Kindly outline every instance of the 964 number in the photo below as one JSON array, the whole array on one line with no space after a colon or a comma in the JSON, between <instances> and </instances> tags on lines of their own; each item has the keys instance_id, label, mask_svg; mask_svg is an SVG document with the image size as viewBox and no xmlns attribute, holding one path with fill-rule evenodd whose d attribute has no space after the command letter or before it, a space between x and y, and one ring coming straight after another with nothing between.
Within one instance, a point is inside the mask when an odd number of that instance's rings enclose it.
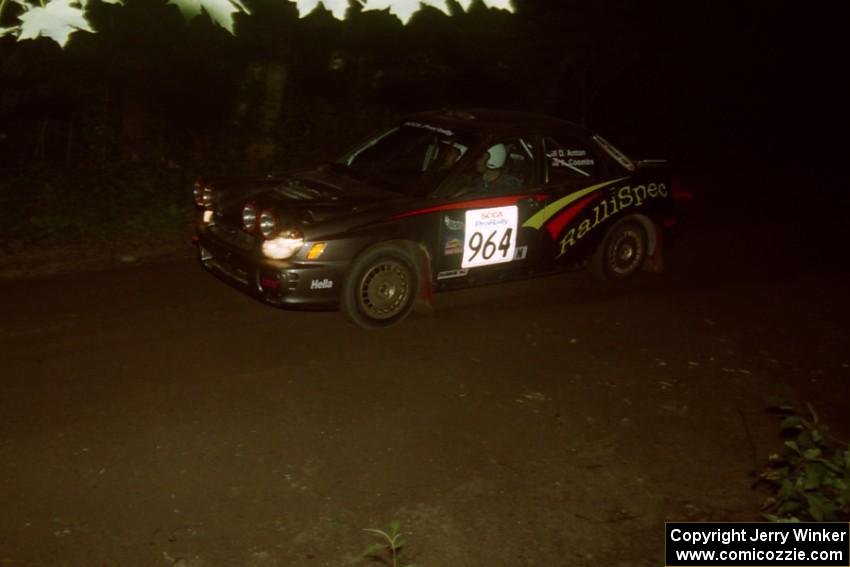
<instances>
[{"instance_id":1,"label":"964 number","mask_svg":"<svg viewBox=\"0 0 850 567\"><path fill-rule=\"evenodd\" d=\"M470 268L481 267L513 260L517 236L518 216L517 205L476 209L466 210L464 223L465 229L463 259L460 268Z\"/></svg>"},{"instance_id":2,"label":"964 number","mask_svg":"<svg viewBox=\"0 0 850 567\"><path fill-rule=\"evenodd\" d=\"M491 260L498 250L502 254L502 258L506 258L510 250L512 232L513 228L508 228L503 234L497 246L495 239L500 231L495 230L491 231L485 240L484 234L477 231L472 234L467 243L467 247L473 253L466 259L470 262L475 260L479 253L484 260Z\"/></svg>"}]
</instances>

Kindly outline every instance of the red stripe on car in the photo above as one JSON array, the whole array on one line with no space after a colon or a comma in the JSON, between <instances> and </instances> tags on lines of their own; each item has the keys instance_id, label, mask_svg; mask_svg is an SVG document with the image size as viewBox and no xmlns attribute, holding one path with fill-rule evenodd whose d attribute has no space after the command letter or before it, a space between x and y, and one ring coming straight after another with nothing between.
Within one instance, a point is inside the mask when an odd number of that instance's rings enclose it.
<instances>
[{"instance_id":1,"label":"red stripe on car","mask_svg":"<svg viewBox=\"0 0 850 567\"><path fill-rule=\"evenodd\" d=\"M495 207L516 205L520 200L525 199L532 198L538 201L542 201L546 199L546 194L526 194L526 195L499 197L484 199L479 199L443 205L410 211L393 216L388 220L394 220L407 217L435 212L451 210L464 209L486 208Z\"/></svg>"},{"instance_id":2,"label":"red stripe on car","mask_svg":"<svg viewBox=\"0 0 850 567\"><path fill-rule=\"evenodd\" d=\"M598 194L591 194L573 205L567 208L556 216L546 227L550 234L552 239L555 240L558 235L566 224L570 222L574 217L592 201L598 197Z\"/></svg>"}]
</instances>

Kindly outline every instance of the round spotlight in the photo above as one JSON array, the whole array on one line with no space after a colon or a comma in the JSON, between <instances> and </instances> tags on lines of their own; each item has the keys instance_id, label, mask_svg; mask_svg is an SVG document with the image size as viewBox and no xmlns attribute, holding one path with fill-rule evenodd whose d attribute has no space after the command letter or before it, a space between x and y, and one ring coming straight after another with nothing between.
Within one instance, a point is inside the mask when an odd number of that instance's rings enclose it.
<instances>
[{"instance_id":1,"label":"round spotlight","mask_svg":"<svg viewBox=\"0 0 850 567\"><path fill-rule=\"evenodd\" d=\"M199 208L203 208L204 204L203 199L203 186L200 181L196 181L193 186L193 198L195 205Z\"/></svg>"},{"instance_id":2,"label":"round spotlight","mask_svg":"<svg viewBox=\"0 0 850 567\"><path fill-rule=\"evenodd\" d=\"M242 210L242 221L244 230L251 232L255 231L257 228L257 211L255 205L249 202L245 204Z\"/></svg>"},{"instance_id":3,"label":"round spotlight","mask_svg":"<svg viewBox=\"0 0 850 567\"><path fill-rule=\"evenodd\" d=\"M276 220L274 214L269 210L265 210L260 214L259 221L259 228L262 235L266 238L271 237L275 230Z\"/></svg>"},{"instance_id":4,"label":"round spotlight","mask_svg":"<svg viewBox=\"0 0 850 567\"><path fill-rule=\"evenodd\" d=\"M206 186L203 188L201 201L204 209L211 210L215 207L215 191L211 186Z\"/></svg>"}]
</instances>

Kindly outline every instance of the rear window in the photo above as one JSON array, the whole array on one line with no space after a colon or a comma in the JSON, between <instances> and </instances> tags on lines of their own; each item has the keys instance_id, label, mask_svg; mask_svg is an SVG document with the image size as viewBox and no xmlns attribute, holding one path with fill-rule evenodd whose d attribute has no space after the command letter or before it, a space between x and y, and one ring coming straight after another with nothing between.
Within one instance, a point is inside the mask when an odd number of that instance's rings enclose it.
<instances>
[{"instance_id":1,"label":"rear window","mask_svg":"<svg viewBox=\"0 0 850 567\"><path fill-rule=\"evenodd\" d=\"M609 154L612 158L629 171L634 171L636 167L635 165L628 157L602 137L598 135L594 135L593 138L605 152Z\"/></svg>"},{"instance_id":2,"label":"rear window","mask_svg":"<svg viewBox=\"0 0 850 567\"><path fill-rule=\"evenodd\" d=\"M545 137L544 142L544 150L546 158L546 181L550 184L559 184L576 180L589 179L599 177L605 170L594 147L583 140L573 136L564 135L555 137Z\"/></svg>"}]
</instances>

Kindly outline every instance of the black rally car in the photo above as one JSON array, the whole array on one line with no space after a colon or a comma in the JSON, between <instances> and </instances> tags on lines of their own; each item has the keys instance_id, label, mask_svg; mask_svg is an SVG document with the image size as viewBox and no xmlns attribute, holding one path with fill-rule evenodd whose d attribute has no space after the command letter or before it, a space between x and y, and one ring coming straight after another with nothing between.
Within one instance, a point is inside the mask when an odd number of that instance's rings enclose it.
<instances>
[{"instance_id":1,"label":"black rally car","mask_svg":"<svg viewBox=\"0 0 850 567\"><path fill-rule=\"evenodd\" d=\"M307 308L339 308L354 322L368 329L393 324L407 315L417 297L429 298L431 292L586 265L606 280L624 280L649 265L658 267L664 232L676 223L670 173L662 160L634 162L601 137L568 122L532 114L486 110L436 111L413 115L367 139L335 161L311 170L240 181L195 184L195 199L203 213L196 228L199 259L205 268L251 295L274 305Z\"/></svg>"}]
</instances>

